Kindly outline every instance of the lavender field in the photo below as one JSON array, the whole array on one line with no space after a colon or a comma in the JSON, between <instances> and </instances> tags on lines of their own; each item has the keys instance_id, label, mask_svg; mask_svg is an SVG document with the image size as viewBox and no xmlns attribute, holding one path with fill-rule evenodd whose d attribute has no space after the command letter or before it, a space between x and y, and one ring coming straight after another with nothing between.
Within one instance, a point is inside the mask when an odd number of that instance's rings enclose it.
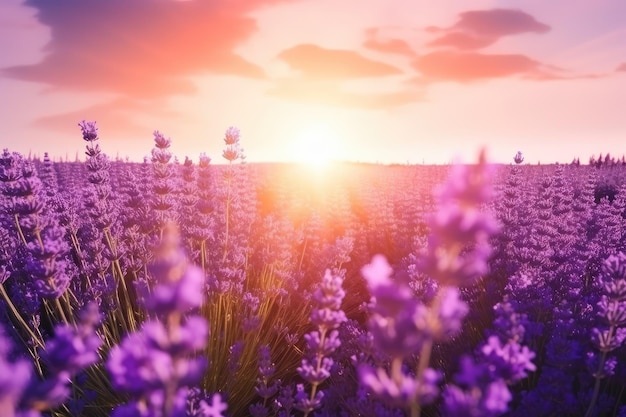
<instances>
[{"instance_id":1,"label":"lavender field","mask_svg":"<svg viewBox=\"0 0 626 417\"><path fill-rule=\"evenodd\" d=\"M4 150L0 160L0 417L69 416L163 417L194 416L437 416L460 417L515 416L626 416L626 163L606 155L587 163L527 165L519 152L508 165L489 165L488 152L464 157L472 163L446 166L333 163L320 169L296 164L247 164L243 150L246 138L234 127L225 132L223 154L180 160L171 155L169 138L156 131L151 155L142 164L109 159L94 122L80 123L86 147L86 162L55 162Z\"/></svg>"}]
</instances>

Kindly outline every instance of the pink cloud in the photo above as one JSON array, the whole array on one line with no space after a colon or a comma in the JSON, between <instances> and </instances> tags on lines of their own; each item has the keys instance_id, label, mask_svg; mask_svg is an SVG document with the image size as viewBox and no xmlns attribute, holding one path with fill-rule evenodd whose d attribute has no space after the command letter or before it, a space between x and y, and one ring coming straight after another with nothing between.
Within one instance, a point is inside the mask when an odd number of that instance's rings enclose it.
<instances>
[{"instance_id":1,"label":"pink cloud","mask_svg":"<svg viewBox=\"0 0 626 417\"><path fill-rule=\"evenodd\" d=\"M539 71L541 64L526 56L518 54L493 54L469 53L461 53L450 51L437 51L419 57L412 65L429 81L448 81L469 82L484 79L506 77L523 74L533 74Z\"/></svg>"},{"instance_id":2,"label":"pink cloud","mask_svg":"<svg viewBox=\"0 0 626 417\"><path fill-rule=\"evenodd\" d=\"M498 38L472 35L460 32L451 32L443 35L428 43L431 46L453 46L459 49L468 50L480 49L488 46L496 42Z\"/></svg>"},{"instance_id":3,"label":"pink cloud","mask_svg":"<svg viewBox=\"0 0 626 417\"><path fill-rule=\"evenodd\" d=\"M428 44L432 46L450 46L461 49L478 49L491 45L502 37L525 33L547 33L551 28L547 25L537 21L534 17L518 9L493 9L487 10L468 11L460 14L459 20L452 26L448 28L441 28L433 26L426 29L432 33L444 33Z\"/></svg>"},{"instance_id":4,"label":"pink cloud","mask_svg":"<svg viewBox=\"0 0 626 417\"><path fill-rule=\"evenodd\" d=\"M74 111L46 116L36 119L33 125L41 128L50 129L69 135L76 134L76 141L80 142L80 131L77 124L82 120L96 120L100 126L106 126L107 141L113 140L117 137L124 137L130 134L140 136L151 132L151 127L135 122L138 114L147 114L164 119L176 119L181 118L183 114L167 108L161 100L142 102L128 98L118 98L106 102L97 104Z\"/></svg>"},{"instance_id":5,"label":"pink cloud","mask_svg":"<svg viewBox=\"0 0 626 417\"><path fill-rule=\"evenodd\" d=\"M389 54L394 54L412 57L416 55L414 51L406 40L395 37L387 37L381 36L380 30L377 28L371 28L366 31L366 39L363 44L364 47L374 51Z\"/></svg>"},{"instance_id":6,"label":"pink cloud","mask_svg":"<svg viewBox=\"0 0 626 417\"><path fill-rule=\"evenodd\" d=\"M626 62L624 62L617 67L615 71L620 72L626 72Z\"/></svg>"},{"instance_id":7,"label":"pink cloud","mask_svg":"<svg viewBox=\"0 0 626 417\"><path fill-rule=\"evenodd\" d=\"M25 4L36 9L39 22L51 29L51 38L42 61L36 64L5 68L1 73L12 78L43 83L65 90L118 92L125 95L150 97L174 94L187 94L195 91L195 86L188 80L189 76L207 73L228 74L252 78L264 78L263 69L234 52L235 48L254 34L257 28L255 20L246 15L252 10L278 1L270 0L236 0L231 2L193 1L110 0L102 1L67 0L55 2L44 0L29 0Z\"/></svg>"},{"instance_id":8,"label":"pink cloud","mask_svg":"<svg viewBox=\"0 0 626 417\"><path fill-rule=\"evenodd\" d=\"M395 67L386 63L366 58L354 51L339 49L329 49L311 44L301 44L285 50L278 54L278 58L284 61L293 69L300 72L303 77L319 79L349 79L369 77L377 77L400 74L403 72Z\"/></svg>"}]
</instances>

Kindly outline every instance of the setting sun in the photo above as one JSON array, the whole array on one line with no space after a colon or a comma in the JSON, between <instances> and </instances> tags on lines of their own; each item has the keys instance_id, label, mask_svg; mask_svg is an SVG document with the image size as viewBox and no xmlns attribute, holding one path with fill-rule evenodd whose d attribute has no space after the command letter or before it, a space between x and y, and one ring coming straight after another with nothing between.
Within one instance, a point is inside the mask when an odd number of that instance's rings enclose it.
<instances>
[{"instance_id":1,"label":"setting sun","mask_svg":"<svg viewBox=\"0 0 626 417\"><path fill-rule=\"evenodd\" d=\"M291 156L296 162L316 167L321 167L336 159L339 146L340 139L334 131L328 126L323 124L309 126L298 133L292 143Z\"/></svg>"}]
</instances>

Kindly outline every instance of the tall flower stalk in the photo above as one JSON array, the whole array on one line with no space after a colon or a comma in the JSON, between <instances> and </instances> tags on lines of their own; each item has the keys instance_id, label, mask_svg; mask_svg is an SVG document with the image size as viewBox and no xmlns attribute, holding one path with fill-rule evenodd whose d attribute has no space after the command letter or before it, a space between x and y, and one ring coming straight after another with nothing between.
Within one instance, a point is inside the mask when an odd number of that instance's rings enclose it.
<instances>
[{"instance_id":1,"label":"tall flower stalk","mask_svg":"<svg viewBox=\"0 0 626 417\"><path fill-rule=\"evenodd\" d=\"M585 417L592 417L600 391L600 384L603 379L613 374L616 360L609 357L609 353L623 345L626 338L626 254L620 253L615 256L611 256L603 263L600 283L604 293L597 305L597 313L602 323L592 329L592 341L599 351L601 356L591 363L596 365L592 372L595 381L591 398Z\"/></svg>"},{"instance_id":2,"label":"tall flower stalk","mask_svg":"<svg viewBox=\"0 0 626 417\"><path fill-rule=\"evenodd\" d=\"M245 157L240 144L240 130L232 126L227 129L224 139L226 147L223 152L222 157L228 161L228 165L224 173L224 177L226 181L225 198L225 227L223 241L223 251L222 262L224 262L228 256L231 224L231 211L233 204L233 188L237 173L234 162L238 160L244 161Z\"/></svg>"},{"instance_id":3,"label":"tall flower stalk","mask_svg":"<svg viewBox=\"0 0 626 417\"><path fill-rule=\"evenodd\" d=\"M173 174L173 170L169 163L172 157L169 148L171 144L171 139L166 137L158 131L154 131L154 136L155 146L152 150L152 163L154 179L152 207L155 218L154 218L157 235L161 236L163 227L166 223L176 221L174 213L174 199L173 194L175 190L172 178Z\"/></svg>"},{"instance_id":4,"label":"tall flower stalk","mask_svg":"<svg viewBox=\"0 0 626 417\"><path fill-rule=\"evenodd\" d=\"M338 329L341 324L347 320L345 314L341 309L341 304L346 292L342 288L344 277L339 274L334 274L327 269L320 285L312 295L316 305L311 314L311 321L318 329L305 334L306 346L305 356L297 370L299 375L310 384L310 392L307 394L303 385L299 383L295 397L295 408L303 412L305 417L320 406L325 393L318 387L330 377L334 362L330 355L341 346Z\"/></svg>"},{"instance_id":5,"label":"tall flower stalk","mask_svg":"<svg viewBox=\"0 0 626 417\"><path fill-rule=\"evenodd\" d=\"M98 130L95 122L83 121L79 124L84 139L87 143L86 148L88 176L89 185L85 191L86 196L85 203L91 222L83 225L82 233L89 235L89 245L84 251L89 258L86 264L89 268L86 272L88 278L94 274L97 278L98 283L91 283L92 291L95 286L94 298L101 302L100 295L105 298L110 296L114 297L117 308L114 313L117 324L127 331L133 331L137 326L137 316L133 308L133 301L135 297L132 287L127 284L125 274L120 261L125 251L122 242L119 238L120 232L109 176L110 163L107 156L100 150ZM110 276L114 282L114 289L110 283Z\"/></svg>"}]
</instances>

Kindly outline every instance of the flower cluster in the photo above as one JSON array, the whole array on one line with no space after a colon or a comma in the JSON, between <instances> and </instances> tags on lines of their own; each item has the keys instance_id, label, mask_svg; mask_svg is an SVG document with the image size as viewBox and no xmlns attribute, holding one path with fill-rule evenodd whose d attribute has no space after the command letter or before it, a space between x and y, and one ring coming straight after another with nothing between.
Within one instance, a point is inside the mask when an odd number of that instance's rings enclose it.
<instances>
[{"instance_id":1,"label":"flower cluster","mask_svg":"<svg viewBox=\"0 0 626 417\"><path fill-rule=\"evenodd\" d=\"M165 224L162 240L150 269L154 285L144 294L145 306L151 319L145 322L138 332L129 334L120 344L112 349L106 365L114 388L127 393L134 397L131 402L115 409L114 415L118 417L131 415L152 416L184 416L187 404L188 387L197 384L201 379L206 367L206 360L195 355L205 348L209 334L207 322L203 317L185 314L199 308L203 303L204 273L198 268L188 264L180 245L177 229L172 224Z\"/></svg>"},{"instance_id":2,"label":"flower cluster","mask_svg":"<svg viewBox=\"0 0 626 417\"><path fill-rule=\"evenodd\" d=\"M101 317L95 304L90 304L81 314L80 320L76 326L60 325L55 327L53 337L46 342L41 359L45 366L43 379L33 370L30 363L22 359L10 361L10 345L5 336L0 333L0 393L0 414L9 417L40 417L42 412L54 409L67 401L72 395L72 379L99 360L100 337L94 332L100 322Z\"/></svg>"},{"instance_id":3,"label":"flower cluster","mask_svg":"<svg viewBox=\"0 0 626 417\"><path fill-rule=\"evenodd\" d=\"M372 300L370 307L369 330L373 339L374 346L391 360L391 367L389 371L381 366L375 367L367 363L361 363L358 368L361 384L368 390L384 401L397 407L414 410L419 406L430 404L438 397L440 374L433 369L424 366L419 377L403 368L403 361L412 355L419 352L432 343L433 338L442 339L447 335L451 336L460 330L461 320L467 311L466 305L458 298L458 291L446 291L447 303L439 303L440 308L430 309L415 297L407 282L390 277L393 271L383 256L374 256L371 263L362 268L362 273L367 281Z\"/></svg>"}]
</instances>

